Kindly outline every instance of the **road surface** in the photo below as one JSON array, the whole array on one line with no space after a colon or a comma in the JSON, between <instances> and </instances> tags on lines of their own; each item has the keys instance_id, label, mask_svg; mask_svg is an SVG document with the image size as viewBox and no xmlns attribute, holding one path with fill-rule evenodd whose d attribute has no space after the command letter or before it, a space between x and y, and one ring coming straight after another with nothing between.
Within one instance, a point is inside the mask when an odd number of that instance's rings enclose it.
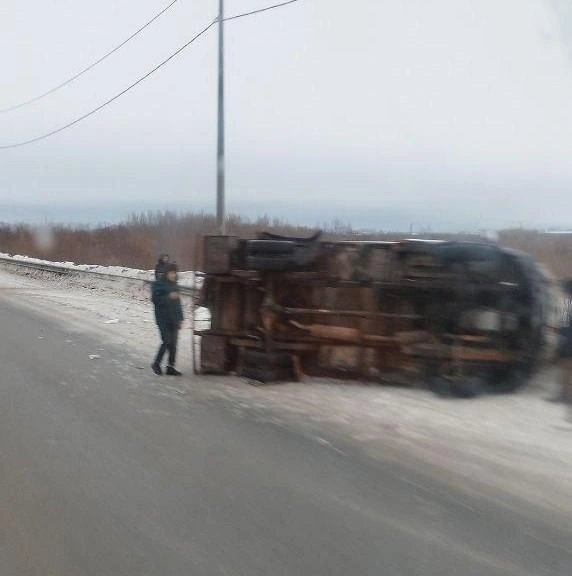
<instances>
[{"instance_id":1,"label":"road surface","mask_svg":"<svg viewBox=\"0 0 572 576\"><path fill-rule=\"evenodd\" d=\"M444 479L433 478L383 459L374 461L349 445L340 449L293 426L285 428L238 414L222 399L214 400L192 387L194 382L152 377L146 362L91 336L14 305L8 291L0 295L0 576L216 576L421 576L572 575L572 529L570 523L524 506L517 510L482 497L470 496Z\"/></svg>"}]
</instances>

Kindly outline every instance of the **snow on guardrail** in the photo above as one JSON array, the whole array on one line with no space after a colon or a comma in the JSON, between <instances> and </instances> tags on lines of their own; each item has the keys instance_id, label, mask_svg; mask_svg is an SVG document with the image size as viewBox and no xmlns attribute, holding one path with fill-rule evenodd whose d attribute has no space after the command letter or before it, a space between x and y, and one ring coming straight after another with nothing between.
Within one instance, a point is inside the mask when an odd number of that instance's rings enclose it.
<instances>
[{"instance_id":1,"label":"snow on guardrail","mask_svg":"<svg viewBox=\"0 0 572 576\"><path fill-rule=\"evenodd\" d=\"M132 268L116 266L106 266L86 264L77 264L73 262L56 262L39 259L21 255L13 255L0 253L0 259L10 263L26 265L49 268L94 274L140 281L147 282L154 280L154 270L141 270ZM179 285L183 288L191 290L200 288L202 281L202 277L192 271L181 271L179 274Z\"/></svg>"}]
</instances>

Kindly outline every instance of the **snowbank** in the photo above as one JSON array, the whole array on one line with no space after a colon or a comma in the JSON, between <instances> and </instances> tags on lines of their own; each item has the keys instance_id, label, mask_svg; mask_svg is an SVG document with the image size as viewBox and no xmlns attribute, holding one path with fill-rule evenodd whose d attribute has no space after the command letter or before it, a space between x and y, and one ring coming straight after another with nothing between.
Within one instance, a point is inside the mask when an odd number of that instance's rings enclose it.
<instances>
[{"instance_id":1,"label":"snowbank","mask_svg":"<svg viewBox=\"0 0 572 576\"><path fill-rule=\"evenodd\" d=\"M43 260L21 255L12 255L0 253L0 257L18 262L43 265L55 266L81 272L97 273L103 275L117 276L123 278L149 281L154 280L154 270L142 270L124 267L114 266L105 266L85 264L76 264L73 262L58 262ZM179 284L186 288L192 288L200 285L201 279L192 271L181 271L179 274Z\"/></svg>"}]
</instances>

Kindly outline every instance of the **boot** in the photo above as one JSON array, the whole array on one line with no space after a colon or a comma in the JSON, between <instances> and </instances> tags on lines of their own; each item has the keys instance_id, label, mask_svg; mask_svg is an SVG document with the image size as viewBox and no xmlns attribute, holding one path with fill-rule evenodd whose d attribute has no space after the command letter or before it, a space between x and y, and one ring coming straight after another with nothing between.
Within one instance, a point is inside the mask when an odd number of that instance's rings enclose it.
<instances>
[{"instance_id":1,"label":"boot","mask_svg":"<svg viewBox=\"0 0 572 576\"><path fill-rule=\"evenodd\" d=\"M159 376L164 374L163 373L161 367L158 363L153 363L151 366L152 369L155 374Z\"/></svg>"},{"instance_id":2,"label":"boot","mask_svg":"<svg viewBox=\"0 0 572 576\"><path fill-rule=\"evenodd\" d=\"M182 373L176 369L172 366L168 365L166 370L166 374L170 376L182 376Z\"/></svg>"}]
</instances>

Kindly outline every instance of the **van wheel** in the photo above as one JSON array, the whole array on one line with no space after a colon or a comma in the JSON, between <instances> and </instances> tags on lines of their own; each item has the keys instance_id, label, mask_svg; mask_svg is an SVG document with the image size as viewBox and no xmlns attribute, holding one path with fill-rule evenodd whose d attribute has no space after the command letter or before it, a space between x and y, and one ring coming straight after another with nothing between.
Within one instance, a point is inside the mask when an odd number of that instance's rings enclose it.
<instances>
[{"instance_id":1,"label":"van wheel","mask_svg":"<svg viewBox=\"0 0 572 576\"><path fill-rule=\"evenodd\" d=\"M452 384L451 391L453 396L457 398L466 398L464 399L473 398L482 395L485 389L485 380L479 376L473 375L466 378L460 379Z\"/></svg>"},{"instance_id":2,"label":"van wheel","mask_svg":"<svg viewBox=\"0 0 572 576\"><path fill-rule=\"evenodd\" d=\"M529 379L529 375L525 369L521 367L505 370L493 372L489 382L489 388L491 393L502 394L512 393L526 385Z\"/></svg>"},{"instance_id":3,"label":"van wheel","mask_svg":"<svg viewBox=\"0 0 572 576\"><path fill-rule=\"evenodd\" d=\"M290 255L294 253L296 249L296 243L292 241L270 240L249 240L247 243L247 252L248 256L265 256L286 255Z\"/></svg>"},{"instance_id":4,"label":"van wheel","mask_svg":"<svg viewBox=\"0 0 572 576\"><path fill-rule=\"evenodd\" d=\"M451 381L441 376L432 376L428 381L428 386L429 390L439 397L444 398L449 398L452 396L452 392Z\"/></svg>"}]
</instances>

